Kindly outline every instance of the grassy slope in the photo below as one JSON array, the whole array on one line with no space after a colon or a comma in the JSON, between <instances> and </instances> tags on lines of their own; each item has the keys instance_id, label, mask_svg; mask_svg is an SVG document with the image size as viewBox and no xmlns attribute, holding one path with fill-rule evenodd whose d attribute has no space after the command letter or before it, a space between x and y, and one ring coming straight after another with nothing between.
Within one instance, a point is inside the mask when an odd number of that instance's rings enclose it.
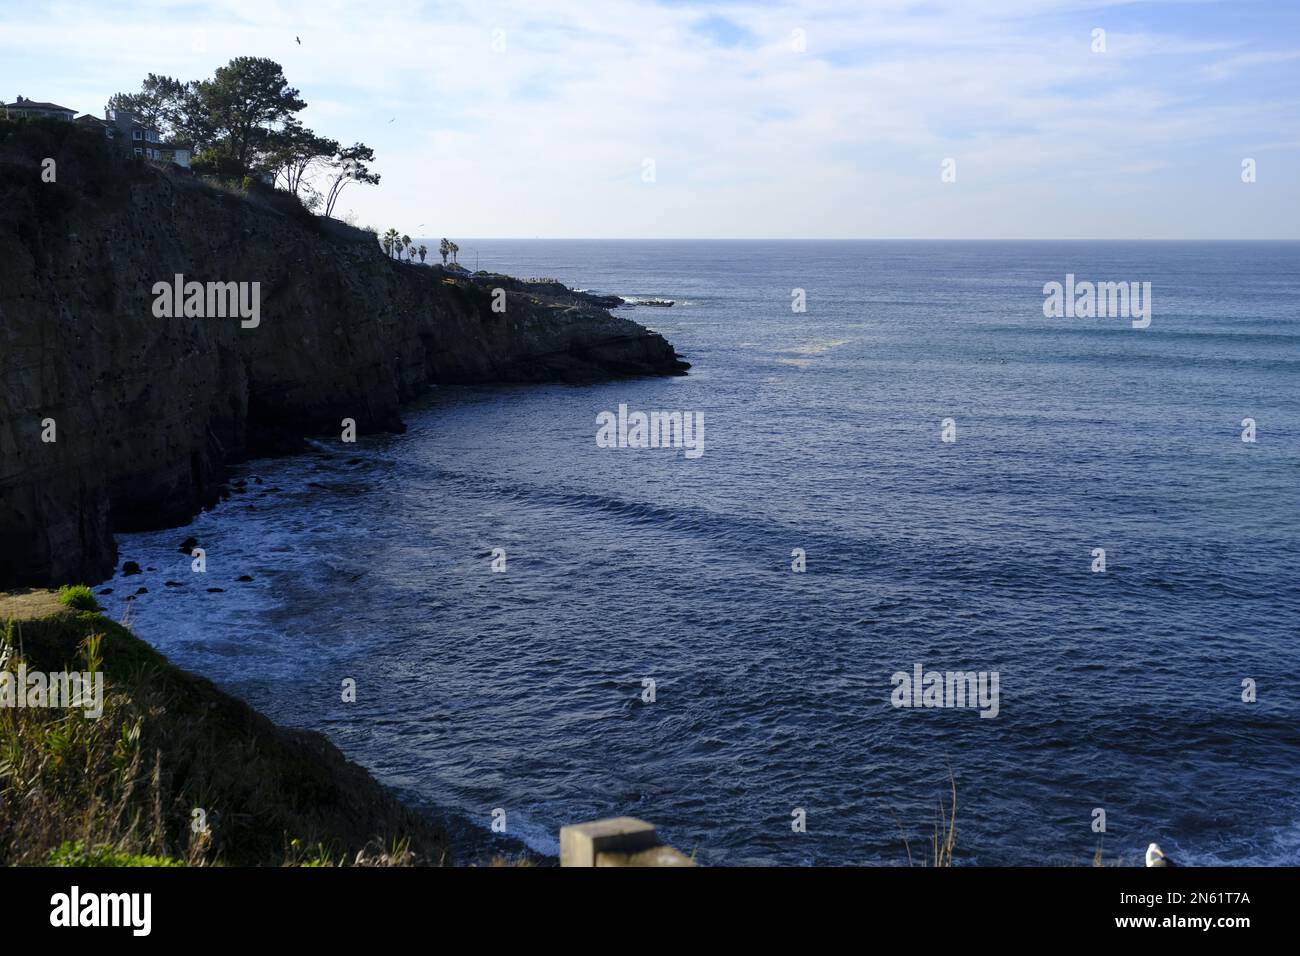
<instances>
[{"instance_id":1,"label":"grassy slope","mask_svg":"<svg viewBox=\"0 0 1300 956\"><path fill-rule=\"evenodd\" d=\"M0 623L16 613L27 619L3 622L2 666L16 672L20 658L30 671L104 671L104 713L98 720L85 717L81 710L0 708L0 864L158 865L163 859L196 864L257 865L347 863L447 863L445 834L409 810L319 734L280 728L206 680L176 668L139 638L94 610L93 595L76 588L59 603L39 592L0 602ZM195 807L204 809L209 830L197 834L191 824Z\"/></svg>"}]
</instances>

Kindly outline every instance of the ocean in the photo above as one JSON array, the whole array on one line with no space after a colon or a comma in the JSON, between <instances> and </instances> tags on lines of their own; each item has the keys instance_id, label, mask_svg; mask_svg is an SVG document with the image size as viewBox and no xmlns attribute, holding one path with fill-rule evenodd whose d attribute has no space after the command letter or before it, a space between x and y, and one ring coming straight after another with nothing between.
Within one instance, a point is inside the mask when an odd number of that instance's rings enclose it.
<instances>
[{"instance_id":1,"label":"ocean","mask_svg":"<svg viewBox=\"0 0 1300 956\"><path fill-rule=\"evenodd\" d=\"M120 536L121 556L157 570L112 581L105 606L120 617L131 592L130 625L177 664L208 677L282 724L318 729L413 805L446 810L487 831L495 818L539 852L556 853L561 825L627 813L654 822L666 840L706 864L904 865L927 857L936 817L955 785L957 865L1090 864L1099 846L1105 861L1137 864L1152 840L1186 864L1300 864L1300 242L461 241L461 263L630 297L675 299L674 307L619 310L665 335L694 367L688 376L577 386L441 387L406 410L407 433L315 443L312 454L239 465L249 488L182 529ZM599 447L596 417L620 407L703 416L702 455L669 448ZM1150 282L1150 326L1122 317L1047 317L1044 283ZM920 669L997 677L996 707L921 706L898 685ZM207 550L208 571L198 584L178 544L192 533ZM347 678L356 681L356 702L340 699Z\"/></svg>"}]
</instances>

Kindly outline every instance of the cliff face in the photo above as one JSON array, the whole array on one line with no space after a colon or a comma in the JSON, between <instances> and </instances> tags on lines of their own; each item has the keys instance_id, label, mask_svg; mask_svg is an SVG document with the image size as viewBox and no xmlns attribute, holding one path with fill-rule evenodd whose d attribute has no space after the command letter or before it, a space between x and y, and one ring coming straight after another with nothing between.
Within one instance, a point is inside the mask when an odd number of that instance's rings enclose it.
<instances>
[{"instance_id":1,"label":"cliff face","mask_svg":"<svg viewBox=\"0 0 1300 956\"><path fill-rule=\"evenodd\" d=\"M272 195L228 192L135 163L112 162L98 144L73 132L35 124L11 129L0 143L0 586L102 580L117 562L112 532L179 524L217 496L222 464L309 433L340 433L342 418L353 418L360 432L400 428L399 406L432 383L585 381L622 375L679 374L688 367L661 336L605 312L593 297L525 283L497 284L388 260L367 234L318 221ZM239 317L156 316L154 285L179 275L187 282L260 283L259 325L245 328ZM56 182L42 182L42 157L56 159ZM506 288L504 314L493 310L494 287Z\"/></svg>"}]
</instances>

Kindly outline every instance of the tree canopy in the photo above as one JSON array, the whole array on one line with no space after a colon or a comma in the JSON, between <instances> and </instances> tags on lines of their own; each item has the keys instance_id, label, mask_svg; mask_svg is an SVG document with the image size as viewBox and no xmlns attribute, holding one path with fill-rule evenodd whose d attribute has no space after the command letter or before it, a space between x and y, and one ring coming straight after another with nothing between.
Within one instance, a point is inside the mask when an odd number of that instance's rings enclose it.
<instances>
[{"instance_id":1,"label":"tree canopy","mask_svg":"<svg viewBox=\"0 0 1300 956\"><path fill-rule=\"evenodd\" d=\"M308 104L299 97L299 91L289 86L278 63L266 58L236 57L226 66L217 69L213 79L198 81L196 110L205 119L227 155L244 171L252 170L258 157L275 149L277 142L286 137L285 126Z\"/></svg>"},{"instance_id":2,"label":"tree canopy","mask_svg":"<svg viewBox=\"0 0 1300 956\"><path fill-rule=\"evenodd\" d=\"M170 77L148 74L139 93L117 93L109 100L107 108L131 113L142 123L157 128L168 137L189 140L196 152L194 168L233 177L265 173L312 208L324 203L324 215L331 216L343 187L352 182L376 185L381 177L370 169L375 151L361 142L346 147L305 127L296 115L308 105L286 79L281 65L268 58L238 57L216 70L212 79L184 82ZM318 173L325 176L323 188L318 190L311 182Z\"/></svg>"},{"instance_id":3,"label":"tree canopy","mask_svg":"<svg viewBox=\"0 0 1300 956\"><path fill-rule=\"evenodd\" d=\"M150 73L143 82L140 93L119 93L111 96L107 104L108 110L129 112L142 124L175 135L183 124L193 96L192 84L187 84L173 78Z\"/></svg>"}]
</instances>

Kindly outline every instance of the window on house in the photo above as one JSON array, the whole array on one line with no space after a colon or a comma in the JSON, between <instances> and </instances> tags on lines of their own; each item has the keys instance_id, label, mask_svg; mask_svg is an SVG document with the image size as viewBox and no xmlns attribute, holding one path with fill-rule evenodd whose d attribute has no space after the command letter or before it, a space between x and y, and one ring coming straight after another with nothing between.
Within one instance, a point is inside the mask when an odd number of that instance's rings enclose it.
<instances>
[{"instance_id":1,"label":"window on house","mask_svg":"<svg viewBox=\"0 0 1300 956\"><path fill-rule=\"evenodd\" d=\"M143 156L143 150L137 146L134 150L135 155L139 156Z\"/></svg>"},{"instance_id":2,"label":"window on house","mask_svg":"<svg viewBox=\"0 0 1300 956\"><path fill-rule=\"evenodd\" d=\"M132 130L132 139L137 141L142 139L142 132L139 130Z\"/></svg>"}]
</instances>

